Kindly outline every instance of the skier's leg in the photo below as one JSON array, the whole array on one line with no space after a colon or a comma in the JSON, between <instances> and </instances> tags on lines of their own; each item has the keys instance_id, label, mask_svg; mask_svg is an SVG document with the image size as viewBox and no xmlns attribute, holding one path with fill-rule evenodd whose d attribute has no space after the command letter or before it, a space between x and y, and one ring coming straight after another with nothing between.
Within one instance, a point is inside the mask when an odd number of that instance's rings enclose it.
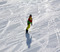
<instances>
[{"instance_id":1,"label":"skier's leg","mask_svg":"<svg viewBox=\"0 0 60 52\"><path fill-rule=\"evenodd\" d=\"M27 31L30 27L30 23L27 27Z\"/></svg>"},{"instance_id":2,"label":"skier's leg","mask_svg":"<svg viewBox=\"0 0 60 52\"><path fill-rule=\"evenodd\" d=\"M28 33L28 29L30 28L30 24L29 23L26 29L26 33Z\"/></svg>"},{"instance_id":3,"label":"skier's leg","mask_svg":"<svg viewBox=\"0 0 60 52\"><path fill-rule=\"evenodd\" d=\"M28 32L28 27L27 25L26 32L27 34Z\"/></svg>"}]
</instances>

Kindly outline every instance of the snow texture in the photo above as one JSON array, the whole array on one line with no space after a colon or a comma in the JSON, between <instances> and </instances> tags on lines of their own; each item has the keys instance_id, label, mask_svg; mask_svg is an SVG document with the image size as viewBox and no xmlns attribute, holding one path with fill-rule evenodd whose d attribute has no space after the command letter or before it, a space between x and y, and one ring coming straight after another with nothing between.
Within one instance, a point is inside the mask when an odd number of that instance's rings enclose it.
<instances>
[{"instance_id":1,"label":"snow texture","mask_svg":"<svg viewBox=\"0 0 60 52\"><path fill-rule=\"evenodd\" d=\"M60 0L0 0L0 52L60 52ZM32 14L33 22L33 23L30 29L29 28L29 33L27 34L26 35L25 30L27 26L27 20L30 14Z\"/></svg>"}]
</instances>

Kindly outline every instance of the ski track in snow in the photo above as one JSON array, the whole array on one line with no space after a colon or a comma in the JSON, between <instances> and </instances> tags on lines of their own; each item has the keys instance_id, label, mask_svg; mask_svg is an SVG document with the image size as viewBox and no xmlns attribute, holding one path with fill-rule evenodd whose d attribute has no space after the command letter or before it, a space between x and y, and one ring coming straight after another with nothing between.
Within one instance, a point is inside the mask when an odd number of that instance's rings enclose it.
<instances>
[{"instance_id":1,"label":"ski track in snow","mask_svg":"<svg viewBox=\"0 0 60 52\"><path fill-rule=\"evenodd\" d=\"M60 0L10 0L12 1L8 0L0 0L0 52L49 52L47 51L52 52L60 52ZM29 34L30 36L28 37L32 39L32 42L30 43L30 47L29 49L26 41L31 41L27 39L25 32L25 30L27 26L27 20L29 16L29 14L32 14L33 18L33 24L29 30Z\"/></svg>"}]
</instances>

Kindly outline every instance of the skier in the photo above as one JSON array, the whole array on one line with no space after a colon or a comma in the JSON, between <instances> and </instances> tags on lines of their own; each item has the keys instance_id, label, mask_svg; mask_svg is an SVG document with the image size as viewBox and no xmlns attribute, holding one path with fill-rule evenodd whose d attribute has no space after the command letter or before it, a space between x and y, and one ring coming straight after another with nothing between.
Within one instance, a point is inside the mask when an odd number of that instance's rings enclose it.
<instances>
[{"instance_id":1,"label":"skier","mask_svg":"<svg viewBox=\"0 0 60 52\"><path fill-rule=\"evenodd\" d=\"M28 19L27 24L26 33L28 33L28 29L30 28L30 23L32 26L32 16L31 13Z\"/></svg>"}]
</instances>

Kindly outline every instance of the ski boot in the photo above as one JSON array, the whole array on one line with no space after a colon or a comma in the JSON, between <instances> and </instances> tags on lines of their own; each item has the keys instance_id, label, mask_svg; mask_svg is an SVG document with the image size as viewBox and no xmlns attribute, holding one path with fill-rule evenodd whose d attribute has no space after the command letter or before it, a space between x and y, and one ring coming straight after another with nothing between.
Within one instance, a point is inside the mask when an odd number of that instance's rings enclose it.
<instances>
[{"instance_id":1,"label":"ski boot","mask_svg":"<svg viewBox=\"0 0 60 52\"><path fill-rule=\"evenodd\" d=\"M26 28L26 33L28 33L28 30Z\"/></svg>"}]
</instances>

